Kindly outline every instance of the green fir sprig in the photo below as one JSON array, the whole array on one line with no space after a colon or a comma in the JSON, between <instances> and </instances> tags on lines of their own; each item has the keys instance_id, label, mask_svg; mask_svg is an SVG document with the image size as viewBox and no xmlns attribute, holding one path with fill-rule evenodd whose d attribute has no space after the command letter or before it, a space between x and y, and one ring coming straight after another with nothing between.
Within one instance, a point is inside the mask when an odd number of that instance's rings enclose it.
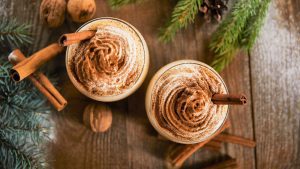
<instances>
[{"instance_id":1,"label":"green fir sprig","mask_svg":"<svg viewBox=\"0 0 300 169\"><path fill-rule=\"evenodd\" d=\"M46 101L40 93L30 82L26 80L17 83L12 80L9 75L9 71L11 67L11 64L1 58L0 63L0 136L0 168L30 169L31 168L35 169L46 168L48 164L46 158L47 151L45 147L49 139L51 128L49 117L50 117L50 108L46 103Z\"/></svg>"},{"instance_id":2,"label":"green fir sprig","mask_svg":"<svg viewBox=\"0 0 300 169\"><path fill-rule=\"evenodd\" d=\"M47 150L45 147L48 142L51 133L50 112L50 108L45 99L37 89L27 80L17 83L11 80L9 73L12 65L3 57L7 56L11 49L26 47L32 42L29 31L30 26L25 24L20 24L14 19L10 19L6 18L1 20L0 27L0 158L0 169L39 169L48 167Z\"/></svg>"},{"instance_id":3,"label":"green fir sprig","mask_svg":"<svg viewBox=\"0 0 300 169\"><path fill-rule=\"evenodd\" d=\"M185 28L189 25L187 24L193 23L197 14L199 11L199 7L202 4L203 0L178 0L178 1L172 13L171 19L168 21L164 27L160 29L159 35L159 39L164 42L168 42L172 40L175 35L180 29ZM125 5L129 4L144 1L142 0L108 0L108 2L113 9L118 8Z\"/></svg>"},{"instance_id":4,"label":"green fir sprig","mask_svg":"<svg viewBox=\"0 0 300 169\"><path fill-rule=\"evenodd\" d=\"M249 50L252 48L258 36L264 21L271 0L238 0L234 5L231 11L228 15L222 22L212 36L212 39L210 43L210 49L214 52L215 56L211 65L215 69L220 72L231 62L237 53L240 49ZM165 42L171 41L175 35L180 29L185 28L191 23L193 23L198 12L198 9L201 5L203 1L201 0L179 0L174 8L174 9L170 20L165 27L160 30L159 39ZM130 3L132 3L136 0L108 0L120 5L117 7Z\"/></svg>"},{"instance_id":5,"label":"green fir sprig","mask_svg":"<svg viewBox=\"0 0 300 169\"><path fill-rule=\"evenodd\" d=\"M159 36L161 41L167 42L171 40L173 38L177 31L181 29L181 28L185 28L189 25L187 24L193 23L196 16L198 12L198 6L200 6L202 2L202 0L179 0L174 9L172 13L171 19L164 28L161 29L160 34Z\"/></svg>"},{"instance_id":6,"label":"green fir sprig","mask_svg":"<svg viewBox=\"0 0 300 169\"><path fill-rule=\"evenodd\" d=\"M256 39L258 38L259 34L264 22L271 0L262 0L259 5L258 9L256 11L255 15L253 15L248 21L245 30L242 35L243 39L241 43L241 47L242 46L249 50L252 48L255 43Z\"/></svg>"},{"instance_id":7,"label":"green fir sprig","mask_svg":"<svg viewBox=\"0 0 300 169\"><path fill-rule=\"evenodd\" d=\"M20 24L14 19L9 19L5 18L7 19L2 19L0 22L0 49L5 50L5 49L14 47L15 48L21 48L27 45L32 43L32 39L30 35L29 30L30 26L26 24Z\"/></svg>"},{"instance_id":8,"label":"green fir sprig","mask_svg":"<svg viewBox=\"0 0 300 169\"><path fill-rule=\"evenodd\" d=\"M197 8L202 5L202 0L179 0L173 10L171 18L164 27L160 29L159 38L160 40L164 42L168 42L173 39L174 35L175 36L176 32L182 28L187 28L188 24L193 23L199 9ZM141 0L109 0L109 3L112 8L118 8L124 5L128 4L143 1Z\"/></svg>"},{"instance_id":9,"label":"green fir sprig","mask_svg":"<svg viewBox=\"0 0 300 169\"><path fill-rule=\"evenodd\" d=\"M221 71L232 61L239 49L243 49L250 50L254 44L256 39L258 36L266 15L270 1L271 0L254 0L250 1L244 0L240 0L233 7L232 11L220 25L213 35L210 45L211 50L214 52L215 56L213 61L211 65L216 71Z\"/></svg>"},{"instance_id":10,"label":"green fir sprig","mask_svg":"<svg viewBox=\"0 0 300 169\"><path fill-rule=\"evenodd\" d=\"M131 4L143 1L141 0L108 0L109 5L114 9L120 8L120 7L124 5Z\"/></svg>"}]
</instances>

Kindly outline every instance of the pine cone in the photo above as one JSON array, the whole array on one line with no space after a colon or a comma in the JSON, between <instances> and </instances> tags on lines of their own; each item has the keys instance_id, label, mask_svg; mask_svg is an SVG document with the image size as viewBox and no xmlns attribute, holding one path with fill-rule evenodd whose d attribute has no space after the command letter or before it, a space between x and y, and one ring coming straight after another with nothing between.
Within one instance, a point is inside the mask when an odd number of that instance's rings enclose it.
<instances>
[{"instance_id":1,"label":"pine cone","mask_svg":"<svg viewBox=\"0 0 300 169\"><path fill-rule=\"evenodd\" d=\"M221 21L222 17L224 11L228 9L227 6L228 0L204 0L202 4L199 8L199 11L204 14L204 18L209 21L213 18L217 20L218 22Z\"/></svg>"}]
</instances>

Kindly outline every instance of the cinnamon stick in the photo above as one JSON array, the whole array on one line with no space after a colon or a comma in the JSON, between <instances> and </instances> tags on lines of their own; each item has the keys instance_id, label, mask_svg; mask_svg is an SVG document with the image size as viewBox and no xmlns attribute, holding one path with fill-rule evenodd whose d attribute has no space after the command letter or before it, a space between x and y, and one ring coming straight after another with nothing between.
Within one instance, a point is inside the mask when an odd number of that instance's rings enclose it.
<instances>
[{"instance_id":1,"label":"cinnamon stick","mask_svg":"<svg viewBox=\"0 0 300 169\"><path fill-rule=\"evenodd\" d=\"M200 148L202 147L212 139L209 139L202 142L196 144L180 145L179 143L178 147L174 148L167 156L166 160L166 164L168 168L177 168L181 167L184 162L195 152ZM220 130L216 133L215 133L213 137L216 135L217 135L223 131L230 126L229 120L228 122L227 120Z\"/></svg>"},{"instance_id":2,"label":"cinnamon stick","mask_svg":"<svg viewBox=\"0 0 300 169\"><path fill-rule=\"evenodd\" d=\"M236 159L227 159L227 160L219 162L220 163L214 164L213 165L203 168L206 169L236 169L238 168L238 164Z\"/></svg>"},{"instance_id":3,"label":"cinnamon stick","mask_svg":"<svg viewBox=\"0 0 300 169\"><path fill-rule=\"evenodd\" d=\"M60 94L50 81L44 74L40 72L35 72L37 73L32 74L28 77L29 79L33 84L49 101L55 108L57 111L61 111L67 104L67 102L64 97ZM22 52L20 50L16 49L8 56L9 61L13 64L15 65L26 59L26 58Z\"/></svg>"},{"instance_id":4,"label":"cinnamon stick","mask_svg":"<svg viewBox=\"0 0 300 169\"><path fill-rule=\"evenodd\" d=\"M222 134L220 134L213 138L213 140L224 142L233 143L233 144L237 144L248 147L253 148L257 145L256 144L255 141L248 139L243 138L241 137L228 134L220 133Z\"/></svg>"},{"instance_id":5,"label":"cinnamon stick","mask_svg":"<svg viewBox=\"0 0 300 169\"><path fill-rule=\"evenodd\" d=\"M241 94L214 94L212 97L212 101L214 104L227 105L243 105L247 103L247 100L245 95Z\"/></svg>"},{"instance_id":6,"label":"cinnamon stick","mask_svg":"<svg viewBox=\"0 0 300 169\"><path fill-rule=\"evenodd\" d=\"M212 140L208 142L204 145L205 148L215 151L220 151L221 148L221 144L222 142L216 140Z\"/></svg>"},{"instance_id":7,"label":"cinnamon stick","mask_svg":"<svg viewBox=\"0 0 300 169\"><path fill-rule=\"evenodd\" d=\"M214 151L220 151L222 142L220 141L215 140L211 140L203 146L206 148ZM166 139L166 138L159 134L157 134L157 139L161 141L170 141Z\"/></svg>"},{"instance_id":8,"label":"cinnamon stick","mask_svg":"<svg viewBox=\"0 0 300 169\"><path fill-rule=\"evenodd\" d=\"M18 63L11 69L10 74L11 77L14 81L18 81L17 82L22 80L33 73L45 63L54 57L59 53L63 51L63 47L60 46L56 43L54 43L39 51L35 53L31 56L25 59Z\"/></svg>"},{"instance_id":9,"label":"cinnamon stick","mask_svg":"<svg viewBox=\"0 0 300 169\"><path fill-rule=\"evenodd\" d=\"M74 33L64 34L59 38L58 42L60 46L67 46L75 43L79 43L81 41L92 38L95 35L96 31L87 30L87 31L76 32Z\"/></svg>"}]
</instances>

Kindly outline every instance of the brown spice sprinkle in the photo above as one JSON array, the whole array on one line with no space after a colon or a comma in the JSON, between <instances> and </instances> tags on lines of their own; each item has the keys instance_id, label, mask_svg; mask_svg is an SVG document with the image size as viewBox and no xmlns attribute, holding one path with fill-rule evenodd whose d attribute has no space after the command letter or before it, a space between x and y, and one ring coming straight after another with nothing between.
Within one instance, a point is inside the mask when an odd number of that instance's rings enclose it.
<instances>
[{"instance_id":1,"label":"brown spice sprinkle","mask_svg":"<svg viewBox=\"0 0 300 169\"><path fill-rule=\"evenodd\" d=\"M70 61L70 66L72 73L79 84L81 86L87 91L93 95L100 96L112 96L122 94L133 86L137 82L139 77L142 72L144 59L140 53L142 48L141 43L134 41L133 36L124 30L112 26L108 26L99 28L94 36L88 40L80 42L76 48Z\"/></svg>"},{"instance_id":2,"label":"brown spice sprinkle","mask_svg":"<svg viewBox=\"0 0 300 169\"><path fill-rule=\"evenodd\" d=\"M156 82L156 84L152 92L152 113L156 119L157 122L162 131L167 133L180 143L197 142L202 138L206 138L215 132L220 126L226 117L227 109L227 105L215 105L211 100L212 95L216 93L226 94L225 86L217 75L209 69L201 65L193 63L186 63L177 65L167 70Z\"/></svg>"}]
</instances>

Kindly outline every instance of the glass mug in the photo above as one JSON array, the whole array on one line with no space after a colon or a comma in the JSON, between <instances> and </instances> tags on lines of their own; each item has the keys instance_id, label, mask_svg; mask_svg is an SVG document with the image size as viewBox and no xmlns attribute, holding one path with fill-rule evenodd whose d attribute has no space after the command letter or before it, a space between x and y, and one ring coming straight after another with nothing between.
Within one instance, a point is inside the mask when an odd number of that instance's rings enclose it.
<instances>
[{"instance_id":1,"label":"glass mug","mask_svg":"<svg viewBox=\"0 0 300 169\"><path fill-rule=\"evenodd\" d=\"M69 78L74 85L81 93L90 98L99 101L108 102L117 101L127 97L136 91L140 87L144 80L148 71L149 65L149 54L147 45L144 39L138 30L130 24L120 19L109 17L103 17L91 20L80 27L76 32L80 32L86 30L97 30L95 36L88 40L68 46L66 53L66 67Z\"/></svg>"},{"instance_id":2,"label":"glass mug","mask_svg":"<svg viewBox=\"0 0 300 169\"><path fill-rule=\"evenodd\" d=\"M171 63L161 68L152 78L148 87L146 94L145 104L147 115L152 125L158 132L162 136L174 142L185 144L192 144L201 142L209 139L221 129L226 120L228 113L228 105L216 105L212 103L211 98L214 93L227 94L228 90L223 80L215 70L209 66L201 62L193 60L180 60Z\"/></svg>"}]
</instances>

